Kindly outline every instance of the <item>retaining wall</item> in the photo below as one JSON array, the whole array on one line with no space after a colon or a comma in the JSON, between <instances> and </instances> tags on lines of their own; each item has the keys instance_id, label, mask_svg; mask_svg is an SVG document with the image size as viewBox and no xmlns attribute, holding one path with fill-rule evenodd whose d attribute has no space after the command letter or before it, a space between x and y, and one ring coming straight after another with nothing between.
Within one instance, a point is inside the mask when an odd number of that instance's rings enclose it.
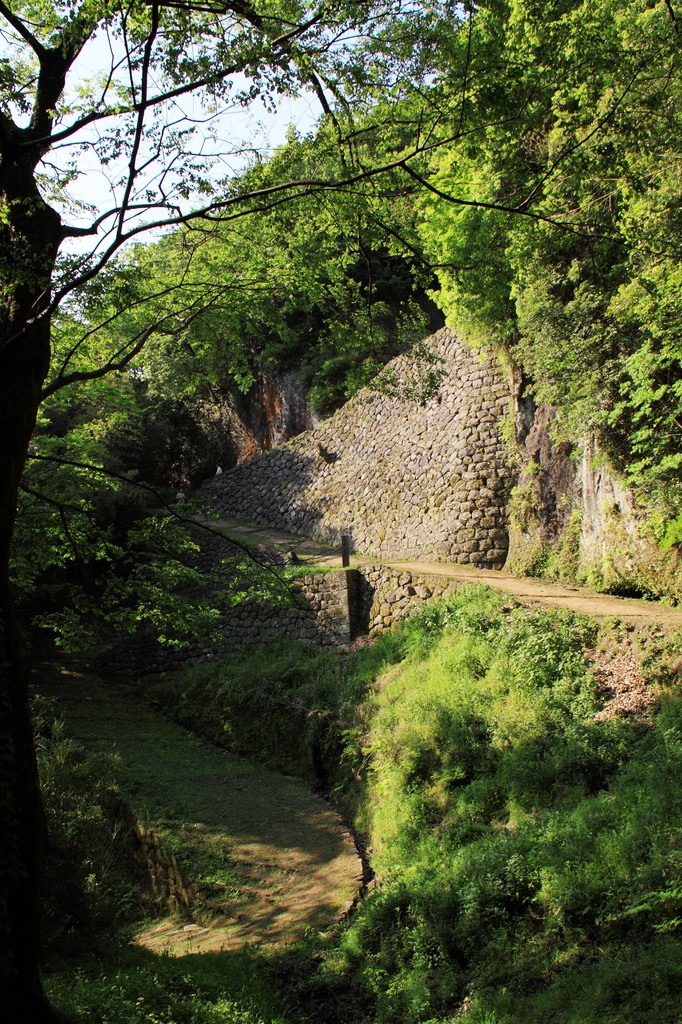
<instances>
[{"instance_id":1,"label":"retaining wall","mask_svg":"<svg viewBox=\"0 0 682 1024\"><path fill-rule=\"evenodd\" d=\"M391 629L401 620L427 601L449 596L463 585L457 580L438 575L416 574L397 568L379 565L364 567L357 571L358 603L361 618L358 624L358 631L374 636Z\"/></svg>"},{"instance_id":2,"label":"retaining wall","mask_svg":"<svg viewBox=\"0 0 682 1024\"><path fill-rule=\"evenodd\" d=\"M221 643L217 646L203 638L184 638L184 645L178 648L161 645L153 633L145 632L117 646L114 651L108 653L101 668L104 673L138 677L165 671L175 671L193 662L214 660L222 651L236 644L252 645L274 641L284 636L322 646L344 646L351 642L351 619L347 578L344 572L314 574L291 581L292 598L290 604L281 607L264 602L246 601L225 614L220 623Z\"/></svg>"},{"instance_id":3,"label":"retaining wall","mask_svg":"<svg viewBox=\"0 0 682 1024\"><path fill-rule=\"evenodd\" d=\"M424 558L494 567L503 565L508 547L506 505L512 474L501 425L510 418L510 386L490 357L472 351L445 328L425 342L435 361L421 363L413 354L400 357L387 366L376 390L364 389L332 417L313 430L205 484L199 495L221 513L337 544L344 533L350 537L351 551L383 558ZM435 384L429 397L424 398L424 384Z\"/></svg>"},{"instance_id":4,"label":"retaining wall","mask_svg":"<svg viewBox=\"0 0 682 1024\"><path fill-rule=\"evenodd\" d=\"M137 677L178 670L191 663L214 660L221 652L235 645L254 645L288 637L318 646L346 647L357 636L366 635L375 636L394 627L399 621L425 602L448 596L462 585L460 581L439 575L416 574L396 567L374 565L313 575L294 580L294 605L283 609L249 601L234 609L221 624L222 641L219 648L198 639L179 649L160 645L152 634L138 636L109 653L102 669L105 673Z\"/></svg>"}]
</instances>

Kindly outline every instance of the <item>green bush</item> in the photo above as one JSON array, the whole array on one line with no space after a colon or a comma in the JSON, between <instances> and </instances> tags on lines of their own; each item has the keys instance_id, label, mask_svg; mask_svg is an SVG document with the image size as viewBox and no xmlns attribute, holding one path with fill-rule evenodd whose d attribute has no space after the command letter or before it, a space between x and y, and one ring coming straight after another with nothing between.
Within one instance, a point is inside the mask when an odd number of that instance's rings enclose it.
<instances>
[{"instance_id":1,"label":"green bush","mask_svg":"<svg viewBox=\"0 0 682 1024\"><path fill-rule=\"evenodd\" d=\"M602 981L616 1001L614 960L626 956L649 967L657 941L668 959L658 986L648 977L641 981L667 1021L675 1004L671 950L680 922L682 796L677 785L682 747L679 699L664 704L650 723L594 718L600 704L585 650L597 642L596 624L565 612L512 609L502 599L468 589L408 624L406 650L419 651L379 678L369 707L366 754L371 766L369 782L371 837L378 880L344 933L336 965L374 996L378 1023L441 1020L460 1007L457 1020L499 1022L543 1019L541 1007L552 1004L552 1021L595 1022L608 1018L608 1000L595 996L593 1010L570 989L586 974L594 991ZM637 985L629 983L618 997L622 1020L643 1020ZM560 989L566 998L563 1007L552 995Z\"/></svg>"}]
</instances>

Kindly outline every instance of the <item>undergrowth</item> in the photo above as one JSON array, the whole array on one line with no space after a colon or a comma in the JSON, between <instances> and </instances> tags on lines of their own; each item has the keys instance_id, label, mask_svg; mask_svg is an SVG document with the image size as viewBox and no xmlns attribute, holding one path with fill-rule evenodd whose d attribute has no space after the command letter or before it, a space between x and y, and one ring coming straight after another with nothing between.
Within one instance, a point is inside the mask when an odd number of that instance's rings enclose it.
<instances>
[{"instance_id":1,"label":"undergrowth","mask_svg":"<svg viewBox=\"0 0 682 1024\"><path fill-rule=\"evenodd\" d=\"M420 651L382 678L371 699L366 750L371 763L370 828L378 881L323 968L350 977L375 995L377 1022L438 1020L459 1009L458 1020L489 1024L506 1021L644 1021L643 1007L656 1010L646 1020L677 1021L682 967L679 929L682 906L682 795L677 784L682 766L682 708L677 694L662 693L657 713L650 721L594 718L601 701L584 651L598 641L596 624L566 612L509 609L502 598L483 590L462 592L409 627L425 636Z\"/></svg>"},{"instance_id":2,"label":"undergrowth","mask_svg":"<svg viewBox=\"0 0 682 1024\"><path fill-rule=\"evenodd\" d=\"M54 717L53 709L47 702L36 700L33 707L38 765L47 827L47 854L42 897L42 941L47 954L75 954L99 944L103 934L119 931L136 916L135 877L123 846L122 837L120 766L112 755L90 753L81 745L66 736L62 722Z\"/></svg>"},{"instance_id":3,"label":"undergrowth","mask_svg":"<svg viewBox=\"0 0 682 1024\"><path fill-rule=\"evenodd\" d=\"M376 878L358 907L333 938L314 948L294 949L261 962L261 974L288 995L297 1015L340 1024L446 1024L611 1024L678 1023L682 970L682 790L682 702L664 670L667 640L639 638L643 664L659 700L647 717L597 716L605 701L586 651L623 640L613 624L606 628L565 611L526 609L478 585L423 610L371 646L343 656L285 643L192 669L157 685L152 697L193 728L243 753L318 781L355 814L369 841ZM170 1010L140 1020L176 1021Z\"/></svg>"},{"instance_id":4,"label":"undergrowth","mask_svg":"<svg viewBox=\"0 0 682 1024\"><path fill-rule=\"evenodd\" d=\"M53 1003L74 1024L216 1024L289 1024L291 1019L285 1002L273 990L267 979L266 957L253 950L231 953L211 953L175 958L154 956L138 947L118 947L115 961L92 961L70 973L64 971L48 975L46 988Z\"/></svg>"}]
</instances>

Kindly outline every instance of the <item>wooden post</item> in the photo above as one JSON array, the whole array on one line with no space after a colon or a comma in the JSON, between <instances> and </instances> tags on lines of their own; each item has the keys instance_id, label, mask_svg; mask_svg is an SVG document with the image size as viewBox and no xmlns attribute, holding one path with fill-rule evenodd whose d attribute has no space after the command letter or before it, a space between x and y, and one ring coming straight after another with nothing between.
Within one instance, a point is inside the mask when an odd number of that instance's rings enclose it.
<instances>
[{"instance_id":1,"label":"wooden post","mask_svg":"<svg viewBox=\"0 0 682 1024\"><path fill-rule=\"evenodd\" d=\"M342 566L347 568L350 564L350 536L342 533L341 540L341 548Z\"/></svg>"}]
</instances>

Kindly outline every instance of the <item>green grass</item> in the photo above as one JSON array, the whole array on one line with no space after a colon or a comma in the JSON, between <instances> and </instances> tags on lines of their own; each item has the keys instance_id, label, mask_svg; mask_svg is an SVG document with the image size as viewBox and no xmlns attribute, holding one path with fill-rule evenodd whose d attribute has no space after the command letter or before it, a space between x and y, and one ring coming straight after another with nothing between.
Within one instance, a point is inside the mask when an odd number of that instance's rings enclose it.
<instances>
[{"instance_id":1,"label":"green grass","mask_svg":"<svg viewBox=\"0 0 682 1024\"><path fill-rule=\"evenodd\" d=\"M291 1010L268 981L267 957L254 951L189 955L178 959L159 957L134 947L120 948L102 963L92 959L84 967L47 974L45 981L47 993L53 1004L75 1024L220 1024L292 1024Z\"/></svg>"},{"instance_id":2,"label":"green grass","mask_svg":"<svg viewBox=\"0 0 682 1024\"><path fill-rule=\"evenodd\" d=\"M624 1024L679 1024L682 974L682 712L679 689L664 671L667 656L681 644L657 634L639 636L643 664L661 694L648 720L595 718L602 702L585 649L621 646L627 637L614 622L601 627L569 612L529 610L480 585L426 608L372 646L345 657L287 642L190 670L158 685L152 697L194 728L284 769L324 781L366 830L378 876L360 905L334 938L260 960L260 979L288 996L308 1018L343 1024ZM185 783L176 785L168 752L166 801L181 819ZM162 1024L176 1020L169 1009ZM207 878L213 866L207 849Z\"/></svg>"},{"instance_id":3,"label":"green grass","mask_svg":"<svg viewBox=\"0 0 682 1024\"><path fill-rule=\"evenodd\" d=\"M370 764L370 829L379 883L350 925L327 969L348 974L374 994L377 1022L443 1020L462 1003L458 1021L553 1021L571 1024L604 1021L677 1021L682 944L679 940L682 867L682 707L677 694L662 701L652 723L595 720L600 701L583 651L597 642L596 624L564 612L508 610L503 598L470 589L426 615L424 626L413 623L412 654L379 680L371 703L366 751ZM646 1018L642 990L658 1015Z\"/></svg>"},{"instance_id":4,"label":"green grass","mask_svg":"<svg viewBox=\"0 0 682 1024\"><path fill-rule=\"evenodd\" d=\"M154 686L152 696L183 725L236 752L288 774L294 774L312 782L320 781L330 773L336 775L342 752L342 732L352 723L362 692L362 683L343 675L338 654L286 640L278 643L238 653L214 663L196 665Z\"/></svg>"}]
</instances>

